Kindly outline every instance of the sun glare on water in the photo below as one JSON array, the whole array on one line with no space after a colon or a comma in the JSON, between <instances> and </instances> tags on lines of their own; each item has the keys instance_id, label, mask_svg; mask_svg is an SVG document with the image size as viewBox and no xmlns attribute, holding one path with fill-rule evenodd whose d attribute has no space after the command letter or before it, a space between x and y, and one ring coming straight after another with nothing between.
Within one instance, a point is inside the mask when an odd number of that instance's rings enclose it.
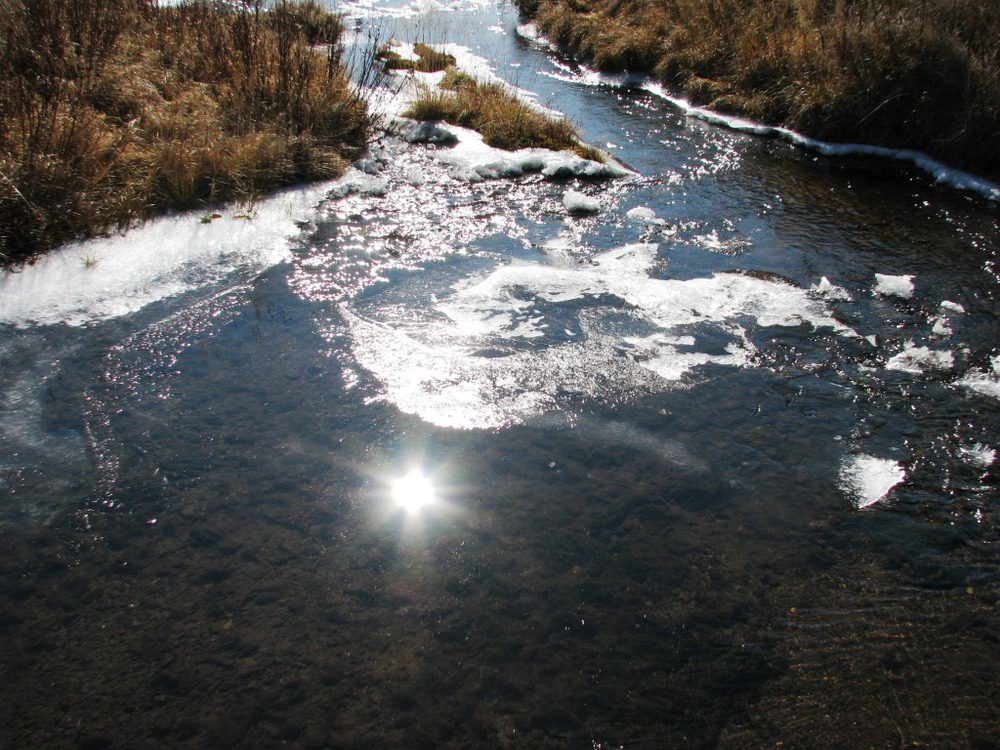
<instances>
[{"instance_id":1,"label":"sun glare on water","mask_svg":"<svg viewBox=\"0 0 1000 750\"><path fill-rule=\"evenodd\" d=\"M395 480L392 485L392 494L395 505L410 514L416 514L428 506L433 505L436 501L434 487L430 479L419 469L413 469L408 474Z\"/></svg>"}]
</instances>

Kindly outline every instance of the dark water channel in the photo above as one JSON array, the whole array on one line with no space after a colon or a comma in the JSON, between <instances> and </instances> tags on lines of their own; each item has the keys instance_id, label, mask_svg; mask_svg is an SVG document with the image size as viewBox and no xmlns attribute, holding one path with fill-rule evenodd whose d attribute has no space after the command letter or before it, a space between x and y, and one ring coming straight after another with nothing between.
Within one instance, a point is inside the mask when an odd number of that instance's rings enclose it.
<instances>
[{"instance_id":1,"label":"dark water channel","mask_svg":"<svg viewBox=\"0 0 1000 750\"><path fill-rule=\"evenodd\" d=\"M946 185L906 162L816 152L690 118L652 91L597 81L526 37L512 8L485 3L445 8L432 3L387 11L348 5L361 42L372 37L465 45L490 70L575 120L585 137L634 171L626 177L588 181L491 154L493 177L469 148L381 138L359 170L316 194L301 217L288 197L278 255L211 250L244 231L264 233L270 213L197 229L197 215L130 235L123 243L82 246L0 283L0 747L505 748L998 747L998 448L1000 444L998 203ZM170 251L178 226L202 239Z\"/></svg>"}]
</instances>

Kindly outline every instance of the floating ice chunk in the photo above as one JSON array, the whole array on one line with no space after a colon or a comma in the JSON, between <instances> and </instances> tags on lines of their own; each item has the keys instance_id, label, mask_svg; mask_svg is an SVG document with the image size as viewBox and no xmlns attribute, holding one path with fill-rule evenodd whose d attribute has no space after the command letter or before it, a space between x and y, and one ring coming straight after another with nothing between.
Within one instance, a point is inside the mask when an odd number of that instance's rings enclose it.
<instances>
[{"instance_id":1,"label":"floating ice chunk","mask_svg":"<svg viewBox=\"0 0 1000 750\"><path fill-rule=\"evenodd\" d=\"M986 468L993 464L996 458L996 450L988 446L981 443L977 443L971 446L964 446L959 449L959 454L964 461L971 465Z\"/></svg>"},{"instance_id":2,"label":"floating ice chunk","mask_svg":"<svg viewBox=\"0 0 1000 750\"><path fill-rule=\"evenodd\" d=\"M599 211L601 207L600 200L570 188L563 197L563 203L567 211L572 214L595 213Z\"/></svg>"},{"instance_id":3,"label":"floating ice chunk","mask_svg":"<svg viewBox=\"0 0 1000 750\"><path fill-rule=\"evenodd\" d=\"M831 283L827 277L823 276L819 282L810 287L810 292L815 296L821 297L833 301L844 301L848 302L852 301L851 295L844 289Z\"/></svg>"},{"instance_id":4,"label":"floating ice chunk","mask_svg":"<svg viewBox=\"0 0 1000 750\"><path fill-rule=\"evenodd\" d=\"M635 207L626 212L626 217L631 220L649 224L661 225L665 222L661 219L657 218L655 211L647 207Z\"/></svg>"},{"instance_id":5,"label":"floating ice chunk","mask_svg":"<svg viewBox=\"0 0 1000 750\"><path fill-rule=\"evenodd\" d=\"M952 335L953 331L951 327L949 319L945 316L941 315L942 316L934 316L929 320L933 323L932 328L932 332L937 336L944 337Z\"/></svg>"},{"instance_id":6,"label":"floating ice chunk","mask_svg":"<svg viewBox=\"0 0 1000 750\"><path fill-rule=\"evenodd\" d=\"M914 341L908 341L903 350L889 359L886 365L886 369L919 374L929 369L942 370L950 370L954 365L954 353L947 350L932 350L928 347L915 345Z\"/></svg>"},{"instance_id":7,"label":"floating ice chunk","mask_svg":"<svg viewBox=\"0 0 1000 750\"><path fill-rule=\"evenodd\" d=\"M875 292L883 296L894 296L909 300L913 295L914 291L913 275L889 275L875 273L876 283Z\"/></svg>"},{"instance_id":8,"label":"floating ice chunk","mask_svg":"<svg viewBox=\"0 0 1000 750\"><path fill-rule=\"evenodd\" d=\"M991 359L991 371L980 370L970 372L960 379L957 384L980 394L995 398L1000 399L1000 355Z\"/></svg>"},{"instance_id":9,"label":"floating ice chunk","mask_svg":"<svg viewBox=\"0 0 1000 750\"><path fill-rule=\"evenodd\" d=\"M961 304L946 300L945 300L940 303L940 311L955 314L965 314L965 309Z\"/></svg>"},{"instance_id":10,"label":"floating ice chunk","mask_svg":"<svg viewBox=\"0 0 1000 750\"><path fill-rule=\"evenodd\" d=\"M865 508L883 499L894 487L905 479L905 471L899 463L888 459L880 459L868 455L860 454L847 457L842 461L839 477L839 487L849 496L856 509Z\"/></svg>"}]
</instances>

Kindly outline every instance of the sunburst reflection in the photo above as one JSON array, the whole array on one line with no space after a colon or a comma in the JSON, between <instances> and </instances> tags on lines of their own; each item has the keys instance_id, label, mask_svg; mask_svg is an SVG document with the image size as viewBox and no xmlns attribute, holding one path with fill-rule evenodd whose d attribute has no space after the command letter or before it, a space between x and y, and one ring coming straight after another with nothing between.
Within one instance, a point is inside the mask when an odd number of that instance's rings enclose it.
<instances>
[{"instance_id":1,"label":"sunburst reflection","mask_svg":"<svg viewBox=\"0 0 1000 750\"><path fill-rule=\"evenodd\" d=\"M404 511L409 515L415 515L421 513L424 509L439 504L433 483L421 468L413 468L405 475L394 480L391 486L392 499L395 507Z\"/></svg>"}]
</instances>

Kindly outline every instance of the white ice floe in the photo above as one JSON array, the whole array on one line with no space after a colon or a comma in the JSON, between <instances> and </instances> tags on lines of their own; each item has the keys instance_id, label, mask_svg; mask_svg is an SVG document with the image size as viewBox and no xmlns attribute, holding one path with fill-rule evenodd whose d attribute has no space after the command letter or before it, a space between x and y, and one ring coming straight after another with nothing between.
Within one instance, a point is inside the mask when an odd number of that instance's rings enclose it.
<instances>
[{"instance_id":1,"label":"white ice floe","mask_svg":"<svg viewBox=\"0 0 1000 750\"><path fill-rule=\"evenodd\" d=\"M471 428L496 428L565 407L567 398L602 398L621 393L653 392L683 385L696 368L710 364L734 367L752 366L756 350L747 331L751 325L797 327L804 322L846 336L857 336L805 290L782 281L729 272L685 280L652 278L648 272L658 257L655 244L636 244L606 252L583 264L556 255L537 262L523 261L500 265L484 276L471 278L434 294L435 304L425 314L401 313L394 304L362 316L345 306L354 359L382 383L384 398L403 410L438 425ZM625 309L631 322L622 329L620 320Z\"/></svg>"},{"instance_id":2,"label":"white ice floe","mask_svg":"<svg viewBox=\"0 0 1000 750\"><path fill-rule=\"evenodd\" d=\"M814 295L832 301L838 301L851 302L852 298L849 292L843 288L832 284L826 276L823 276L819 282L810 287L810 292Z\"/></svg>"},{"instance_id":3,"label":"white ice floe","mask_svg":"<svg viewBox=\"0 0 1000 750\"><path fill-rule=\"evenodd\" d=\"M939 314L930 317L929 321L932 325L932 332L935 336L942 337L947 337L953 335L953 330L950 316L963 315L965 312L963 306L957 303L945 300L940 303L939 308Z\"/></svg>"},{"instance_id":4,"label":"white ice floe","mask_svg":"<svg viewBox=\"0 0 1000 750\"><path fill-rule=\"evenodd\" d=\"M665 221L657 217L653 209L646 207L635 207L626 212L626 217L631 220L643 223L655 225L663 225Z\"/></svg>"},{"instance_id":5,"label":"white ice floe","mask_svg":"<svg viewBox=\"0 0 1000 750\"><path fill-rule=\"evenodd\" d=\"M929 320L932 325L932 332L935 336L942 337L947 337L953 335L953 330L951 326L950 321L946 316L940 315L942 316L932 316Z\"/></svg>"},{"instance_id":6,"label":"white ice floe","mask_svg":"<svg viewBox=\"0 0 1000 750\"><path fill-rule=\"evenodd\" d=\"M847 457L842 461L839 476L839 487L850 499L856 508L860 509L873 505L886 497L891 490L905 479L905 471L899 463L888 459L881 459L869 455L860 454Z\"/></svg>"},{"instance_id":7,"label":"white ice floe","mask_svg":"<svg viewBox=\"0 0 1000 750\"><path fill-rule=\"evenodd\" d=\"M314 216L315 208L335 183L324 182L282 191L250 207L231 207L214 214L187 212L154 219L122 235L69 244L16 271L0 270L0 322L18 326L66 324L77 326L130 314L155 301L213 283L238 269L256 273L289 257L290 239L298 234L300 224Z\"/></svg>"},{"instance_id":8,"label":"white ice floe","mask_svg":"<svg viewBox=\"0 0 1000 750\"><path fill-rule=\"evenodd\" d=\"M991 367L987 370L972 370L955 383L960 386L989 397L1000 399L1000 355L991 358Z\"/></svg>"},{"instance_id":9,"label":"white ice floe","mask_svg":"<svg viewBox=\"0 0 1000 750\"><path fill-rule=\"evenodd\" d=\"M600 211L601 205L600 200L574 189L568 189L564 195L562 200L564 206L569 213L576 214L596 213Z\"/></svg>"},{"instance_id":10,"label":"white ice floe","mask_svg":"<svg viewBox=\"0 0 1000 750\"><path fill-rule=\"evenodd\" d=\"M893 296L905 299L911 299L915 291L913 275L892 275L875 273L876 285L873 291L882 296Z\"/></svg>"},{"instance_id":11,"label":"white ice floe","mask_svg":"<svg viewBox=\"0 0 1000 750\"><path fill-rule=\"evenodd\" d=\"M946 350L933 350L925 346L918 346L912 341L908 341L901 352L888 359L886 369L917 374L923 373L929 370L950 370L954 365L954 355L952 351Z\"/></svg>"},{"instance_id":12,"label":"white ice floe","mask_svg":"<svg viewBox=\"0 0 1000 750\"><path fill-rule=\"evenodd\" d=\"M974 445L968 446L964 446L959 449L959 455L967 464L981 468L987 468L995 462L997 450L981 443L975 443Z\"/></svg>"}]
</instances>

